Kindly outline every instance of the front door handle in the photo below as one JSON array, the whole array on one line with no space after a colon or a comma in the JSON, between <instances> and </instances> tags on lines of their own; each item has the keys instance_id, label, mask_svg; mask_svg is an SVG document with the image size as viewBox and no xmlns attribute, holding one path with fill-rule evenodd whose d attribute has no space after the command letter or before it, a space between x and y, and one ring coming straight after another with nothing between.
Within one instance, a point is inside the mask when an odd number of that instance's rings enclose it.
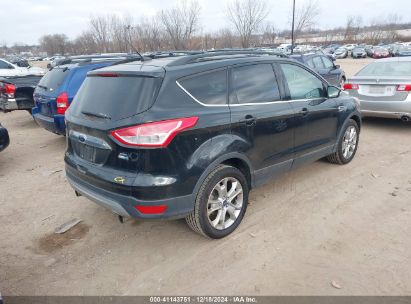
<instances>
[{"instance_id":1,"label":"front door handle","mask_svg":"<svg viewBox=\"0 0 411 304\"><path fill-rule=\"evenodd\" d=\"M250 126L255 126L257 121L257 120L254 116L250 115L246 115L245 118L244 122L246 125L247 126L252 127Z\"/></svg>"},{"instance_id":2,"label":"front door handle","mask_svg":"<svg viewBox=\"0 0 411 304\"><path fill-rule=\"evenodd\" d=\"M300 112L299 113L300 115L305 116L307 115L309 111L308 110L307 108L302 108Z\"/></svg>"}]
</instances>

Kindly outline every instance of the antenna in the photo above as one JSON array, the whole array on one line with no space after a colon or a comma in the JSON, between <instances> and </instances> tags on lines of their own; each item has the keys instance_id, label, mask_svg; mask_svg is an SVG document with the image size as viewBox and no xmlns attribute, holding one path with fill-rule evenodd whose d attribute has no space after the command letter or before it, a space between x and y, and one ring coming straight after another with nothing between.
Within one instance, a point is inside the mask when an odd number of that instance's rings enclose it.
<instances>
[{"instance_id":1,"label":"antenna","mask_svg":"<svg viewBox=\"0 0 411 304\"><path fill-rule=\"evenodd\" d=\"M134 46L132 43L131 31L132 27L131 25L127 25L126 28L126 29L128 32L129 37L128 42L130 46L134 51L136 53L140 56L141 60L141 62L145 61L144 57L142 56Z\"/></svg>"}]
</instances>

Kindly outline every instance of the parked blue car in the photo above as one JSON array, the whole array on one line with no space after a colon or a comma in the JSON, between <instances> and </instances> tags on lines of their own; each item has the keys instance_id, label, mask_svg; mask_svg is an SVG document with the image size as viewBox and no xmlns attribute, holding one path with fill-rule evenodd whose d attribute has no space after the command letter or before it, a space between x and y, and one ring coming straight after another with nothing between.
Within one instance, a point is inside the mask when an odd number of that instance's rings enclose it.
<instances>
[{"instance_id":1,"label":"parked blue car","mask_svg":"<svg viewBox=\"0 0 411 304\"><path fill-rule=\"evenodd\" d=\"M65 135L66 131L64 115L74 98L77 92L85 79L88 72L94 70L108 66L133 61L140 60L140 57L134 55L108 56L103 56L83 56L73 57L67 60L64 65L57 66L49 71L40 81L35 89L33 94L35 106L32 110L33 117L40 126L51 132L61 135Z\"/></svg>"}]
</instances>

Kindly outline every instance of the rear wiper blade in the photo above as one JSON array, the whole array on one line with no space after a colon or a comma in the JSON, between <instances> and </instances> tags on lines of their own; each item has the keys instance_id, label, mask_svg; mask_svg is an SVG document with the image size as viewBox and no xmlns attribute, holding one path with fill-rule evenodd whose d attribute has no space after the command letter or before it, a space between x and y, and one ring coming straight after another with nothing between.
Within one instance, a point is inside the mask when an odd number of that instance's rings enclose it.
<instances>
[{"instance_id":1,"label":"rear wiper blade","mask_svg":"<svg viewBox=\"0 0 411 304\"><path fill-rule=\"evenodd\" d=\"M81 113L89 116L92 116L100 118L107 119L111 120L111 117L109 115L102 113L94 113L86 111L82 111Z\"/></svg>"},{"instance_id":2,"label":"rear wiper blade","mask_svg":"<svg viewBox=\"0 0 411 304\"><path fill-rule=\"evenodd\" d=\"M39 87L45 90L48 90L48 87L41 85L36 85Z\"/></svg>"}]
</instances>

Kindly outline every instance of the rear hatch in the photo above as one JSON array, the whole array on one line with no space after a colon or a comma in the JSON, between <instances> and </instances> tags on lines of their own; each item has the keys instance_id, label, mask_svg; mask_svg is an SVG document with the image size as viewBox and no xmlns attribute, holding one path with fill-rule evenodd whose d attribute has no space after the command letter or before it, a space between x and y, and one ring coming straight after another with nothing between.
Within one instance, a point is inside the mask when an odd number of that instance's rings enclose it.
<instances>
[{"instance_id":1,"label":"rear hatch","mask_svg":"<svg viewBox=\"0 0 411 304\"><path fill-rule=\"evenodd\" d=\"M62 90L62 86L66 79L70 74L70 69L67 67L59 67L53 69L46 74L40 81L37 86L34 92L33 97L35 102L35 106L39 109L39 113L46 116L52 117L57 114L56 100L59 94Z\"/></svg>"},{"instance_id":2,"label":"rear hatch","mask_svg":"<svg viewBox=\"0 0 411 304\"><path fill-rule=\"evenodd\" d=\"M160 89L164 75L164 71L153 73L140 71L136 72L128 71L112 71L113 67L90 72L77 94L66 114L66 124L68 133L68 144L66 161L81 171L87 175L97 175L101 179L112 181L117 176L127 176L127 172L135 176L141 156L137 149L123 146L114 140L110 134L111 130L142 123L142 114L152 106ZM105 172L103 176L100 172Z\"/></svg>"}]
</instances>

